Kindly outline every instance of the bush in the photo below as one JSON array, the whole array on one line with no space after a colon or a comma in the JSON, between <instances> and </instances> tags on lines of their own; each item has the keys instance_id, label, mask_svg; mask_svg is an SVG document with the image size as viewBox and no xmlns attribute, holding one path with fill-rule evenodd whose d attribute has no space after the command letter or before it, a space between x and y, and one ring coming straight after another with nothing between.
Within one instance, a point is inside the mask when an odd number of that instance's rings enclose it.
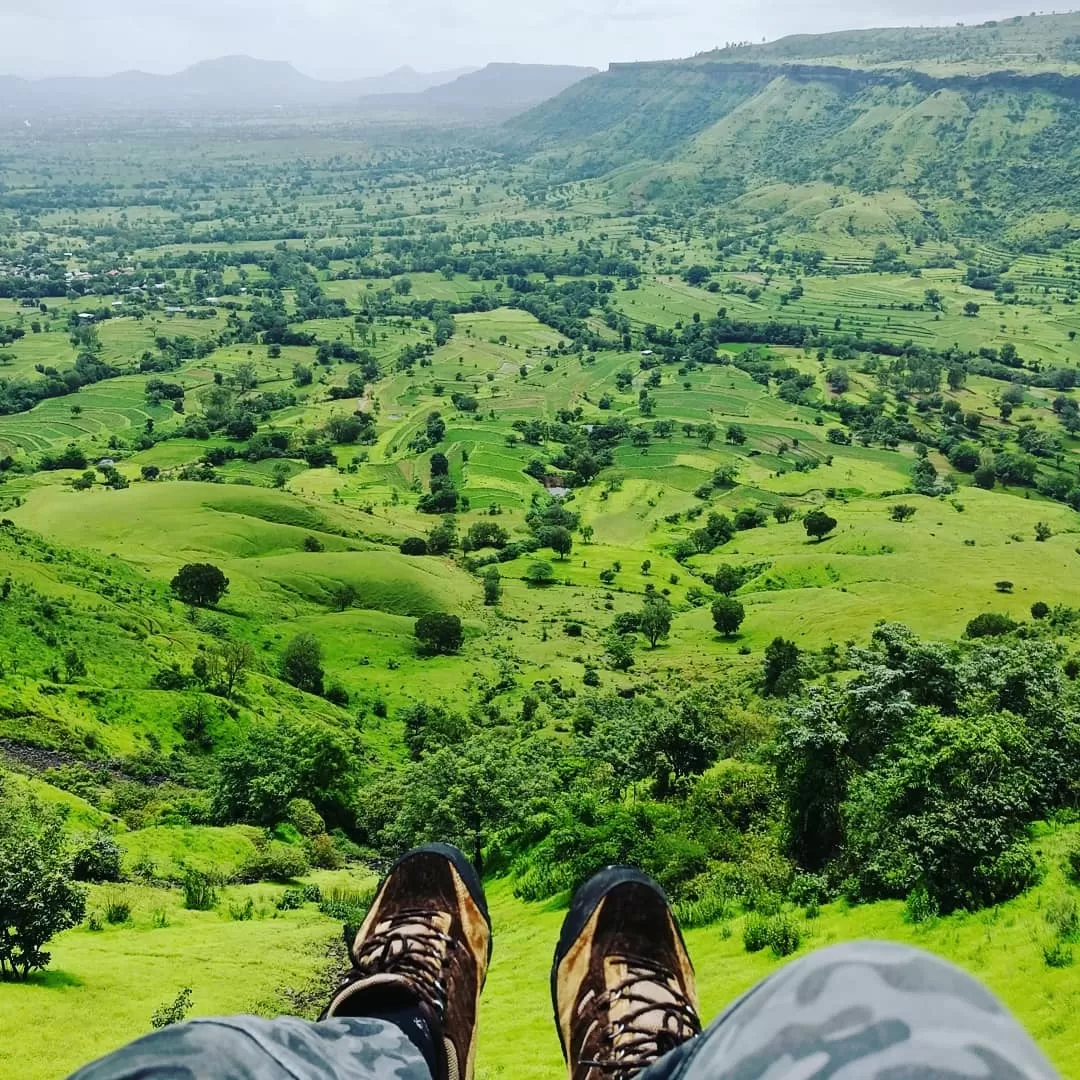
<instances>
[{"instance_id":1,"label":"bush","mask_svg":"<svg viewBox=\"0 0 1080 1080\"><path fill-rule=\"evenodd\" d=\"M109 832L102 830L77 851L73 860L72 870L75 880L95 883L116 882L120 880L122 869L122 850Z\"/></svg>"},{"instance_id":2,"label":"bush","mask_svg":"<svg viewBox=\"0 0 1080 1080\"><path fill-rule=\"evenodd\" d=\"M112 926L128 922L131 915L131 902L124 894L112 892L106 895L104 912L105 920Z\"/></svg>"},{"instance_id":3,"label":"bush","mask_svg":"<svg viewBox=\"0 0 1080 1080\"><path fill-rule=\"evenodd\" d=\"M278 911L298 910L302 907L305 901L302 891L297 889L287 889L278 900L276 906Z\"/></svg>"},{"instance_id":4,"label":"bush","mask_svg":"<svg viewBox=\"0 0 1080 1080\"><path fill-rule=\"evenodd\" d=\"M1051 898L1044 912L1044 918L1048 926L1061 941L1075 942L1080 936L1080 912L1075 897L1068 893L1061 893Z\"/></svg>"},{"instance_id":5,"label":"bush","mask_svg":"<svg viewBox=\"0 0 1080 1080\"><path fill-rule=\"evenodd\" d=\"M969 621L965 630L965 637L972 639L986 637L1001 636L1009 633L1016 629L1017 625L1009 616L1001 613L985 612Z\"/></svg>"},{"instance_id":6,"label":"bush","mask_svg":"<svg viewBox=\"0 0 1080 1080\"><path fill-rule=\"evenodd\" d=\"M97 911L91 911L87 917L87 930L91 932L99 932L103 930L104 926L104 921L101 913Z\"/></svg>"},{"instance_id":7,"label":"bush","mask_svg":"<svg viewBox=\"0 0 1080 1080\"><path fill-rule=\"evenodd\" d=\"M310 839L308 846L308 855L312 866L322 869L340 869L344 862L331 837L324 833Z\"/></svg>"},{"instance_id":8,"label":"bush","mask_svg":"<svg viewBox=\"0 0 1080 1080\"><path fill-rule=\"evenodd\" d=\"M164 1004L153 1012L150 1022L152 1027L157 1030L165 1027L183 1022L193 1006L192 991L191 987L184 987L179 992L175 999L171 1002Z\"/></svg>"},{"instance_id":9,"label":"bush","mask_svg":"<svg viewBox=\"0 0 1080 1080\"><path fill-rule=\"evenodd\" d=\"M1080 839L1077 839L1067 851L1065 857L1065 866L1066 874L1074 884L1080 885Z\"/></svg>"},{"instance_id":10,"label":"bush","mask_svg":"<svg viewBox=\"0 0 1080 1080\"><path fill-rule=\"evenodd\" d=\"M427 542L424 538L416 537L410 537L402 541L399 547L400 552L404 555L409 556L426 556L428 553L428 546Z\"/></svg>"},{"instance_id":11,"label":"bush","mask_svg":"<svg viewBox=\"0 0 1080 1080\"><path fill-rule=\"evenodd\" d=\"M295 798L288 803L287 812L288 820L303 836L314 837L325 832L325 824L323 818L318 813L311 801L305 798Z\"/></svg>"},{"instance_id":12,"label":"bush","mask_svg":"<svg viewBox=\"0 0 1080 1080\"><path fill-rule=\"evenodd\" d=\"M197 911L208 911L214 908L217 901L217 894L215 886L210 876L192 867L187 867L185 871L182 883L183 899L183 905L185 909Z\"/></svg>"},{"instance_id":13,"label":"bush","mask_svg":"<svg viewBox=\"0 0 1080 1080\"><path fill-rule=\"evenodd\" d=\"M253 918L255 909L254 900L249 895L243 904L229 904L228 911L231 919L235 921L249 921Z\"/></svg>"},{"instance_id":14,"label":"bush","mask_svg":"<svg viewBox=\"0 0 1080 1080\"><path fill-rule=\"evenodd\" d=\"M321 902L322 898L322 892L319 884L307 884L301 890L304 902L317 904Z\"/></svg>"},{"instance_id":15,"label":"bush","mask_svg":"<svg viewBox=\"0 0 1080 1080\"><path fill-rule=\"evenodd\" d=\"M240 871L241 878L248 882L263 881L286 883L309 872L310 866L306 854L299 846L278 841L272 841L244 864Z\"/></svg>"},{"instance_id":16,"label":"bush","mask_svg":"<svg viewBox=\"0 0 1080 1080\"><path fill-rule=\"evenodd\" d=\"M798 906L819 905L826 900L828 893L828 884L824 876L819 874L802 873L795 875L788 891L788 898Z\"/></svg>"},{"instance_id":17,"label":"bush","mask_svg":"<svg viewBox=\"0 0 1080 1080\"><path fill-rule=\"evenodd\" d=\"M768 921L766 930L768 943L774 955L779 958L788 956L795 952L800 947L802 940L802 933L797 923L790 916L782 914L775 916Z\"/></svg>"},{"instance_id":18,"label":"bush","mask_svg":"<svg viewBox=\"0 0 1080 1080\"><path fill-rule=\"evenodd\" d=\"M931 921L939 915L939 905L937 901L928 891L924 885L920 885L909 893L905 903L905 921L915 925Z\"/></svg>"},{"instance_id":19,"label":"bush","mask_svg":"<svg viewBox=\"0 0 1080 1080\"><path fill-rule=\"evenodd\" d=\"M1073 948L1061 940L1055 939L1042 944L1041 949L1044 962L1048 967L1061 969L1071 966L1074 960Z\"/></svg>"},{"instance_id":20,"label":"bush","mask_svg":"<svg viewBox=\"0 0 1080 1080\"><path fill-rule=\"evenodd\" d=\"M746 953L754 953L763 950L769 943L769 920L751 913L746 920L743 932L743 942Z\"/></svg>"}]
</instances>

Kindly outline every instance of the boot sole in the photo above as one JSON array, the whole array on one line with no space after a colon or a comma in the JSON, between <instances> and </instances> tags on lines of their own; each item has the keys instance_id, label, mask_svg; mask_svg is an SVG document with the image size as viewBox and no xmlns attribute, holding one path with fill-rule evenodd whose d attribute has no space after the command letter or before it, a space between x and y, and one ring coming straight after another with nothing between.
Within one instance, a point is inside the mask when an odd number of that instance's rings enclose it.
<instances>
[{"instance_id":1,"label":"boot sole","mask_svg":"<svg viewBox=\"0 0 1080 1080\"><path fill-rule=\"evenodd\" d=\"M583 931L604 898L616 888L626 884L636 884L654 891L666 906L670 906L666 893L657 882L640 871L630 867L611 866L597 873L575 893L568 913L564 921L554 956L550 977L551 1000L564 1059L568 1057L559 1022L558 991L558 971L561 963Z\"/></svg>"}]
</instances>

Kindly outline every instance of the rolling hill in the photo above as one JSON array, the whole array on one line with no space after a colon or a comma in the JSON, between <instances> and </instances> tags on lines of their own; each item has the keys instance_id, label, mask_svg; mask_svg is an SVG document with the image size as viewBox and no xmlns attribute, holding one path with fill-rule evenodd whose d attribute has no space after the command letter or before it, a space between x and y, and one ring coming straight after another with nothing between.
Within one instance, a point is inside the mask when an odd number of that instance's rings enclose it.
<instances>
[{"instance_id":1,"label":"rolling hill","mask_svg":"<svg viewBox=\"0 0 1080 1080\"><path fill-rule=\"evenodd\" d=\"M1080 16L1023 19L1004 28L913 32L921 44L905 46L898 31L873 31L780 41L770 46L732 48L682 61L616 65L509 123L508 132L526 150L545 151L567 177L595 176L646 160L657 167L634 175L634 195L675 195L691 184L703 198L727 202L765 184L825 182L840 192L867 194L901 191L915 201L918 219L907 229L989 236L1033 212L1057 217L1046 228L1071 228L1070 214L1078 208L1074 184L1078 141L1076 101L1080 96L1080 69L1070 60ZM1006 36L999 66L987 69L991 32ZM978 57L982 70L965 70L966 57ZM933 66L908 60L915 55L935 57Z\"/></svg>"}]
</instances>

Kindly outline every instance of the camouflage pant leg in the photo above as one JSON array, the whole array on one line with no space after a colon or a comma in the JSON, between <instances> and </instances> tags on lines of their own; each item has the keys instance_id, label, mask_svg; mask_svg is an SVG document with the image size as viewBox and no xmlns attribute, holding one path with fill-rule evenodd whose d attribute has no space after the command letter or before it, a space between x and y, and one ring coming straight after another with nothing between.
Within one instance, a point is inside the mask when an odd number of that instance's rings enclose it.
<instances>
[{"instance_id":1,"label":"camouflage pant leg","mask_svg":"<svg viewBox=\"0 0 1080 1080\"><path fill-rule=\"evenodd\" d=\"M141 1039L75 1073L69 1080L431 1080L430 1072L420 1052L398 1027L381 1020L343 1018L315 1024L290 1017L271 1021L249 1016L215 1019L202 1019L166 1028Z\"/></svg>"},{"instance_id":2,"label":"camouflage pant leg","mask_svg":"<svg viewBox=\"0 0 1080 1080\"><path fill-rule=\"evenodd\" d=\"M761 983L727 1009L701 1037L671 1053L640 1076L638 1080L933 1080L1052 1080L1057 1075L1030 1038L987 989L971 977L936 957L902 945L867 941L827 948L802 958Z\"/></svg>"}]
</instances>

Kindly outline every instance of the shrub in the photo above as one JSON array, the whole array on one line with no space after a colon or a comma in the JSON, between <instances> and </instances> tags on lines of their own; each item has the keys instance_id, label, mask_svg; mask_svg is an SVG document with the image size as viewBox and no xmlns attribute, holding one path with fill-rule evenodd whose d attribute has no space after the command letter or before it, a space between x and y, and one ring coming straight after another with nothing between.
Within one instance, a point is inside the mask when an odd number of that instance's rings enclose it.
<instances>
[{"instance_id":1,"label":"shrub","mask_svg":"<svg viewBox=\"0 0 1080 1080\"><path fill-rule=\"evenodd\" d=\"M278 900L276 906L278 911L298 910L302 907L305 901L302 891L298 889L287 889Z\"/></svg>"},{"instance_id":2,"label":"shrub","mask_svg":"<svg viewBox=\"0 0 1080 1080\"><path fill-rule=\"evenodd\" d=\"M324 696L327 701L342 708L347 707L350 701L350 693L338 682L333 680L326 688L324 692Z\"/></svg>"},{"instance_id":3,"label":"shrub","mask_svg":"<svg viewBox=\"0 0 1080 1080\"><path fill-rule=\"evenodd\" d=\"M1061 893L1051 898L1044 912L1044 918L1048 926L1061 941L1076 941L1080 935L1080 915L1075 897L1067 893Z\"/></svg>"},{"instance_id":4,"label":"shrub","mask_svg":"<svg viewBox=\"0 0 1080 1080\"><path fill-rule=\"evenodd\" d=\"M746 920L743 932L743 942L746 953L754 953L763 950L769 943L769 925L768 920L752 913Z\"/></svg>"},{"instance_id":5,"label":"shrub","mask_svg":"<svg viewBox=\"0 0 1080 1080\"><path fill-rule=\"evenodd\" d=\"M122 853L118 844L109 832L102 830L77 851L74 857L72 868L74 878L78 881L99 883L120 881Z\"/></svg>"},{"instance_id":6,"label":"shrub","mask_svg":"<svg viewBox=\"0 0 1080 1080\"><path fill-rule=\"evenodd\" d=\"M91 911L87 917L87 930L93 932L99 932L103 930L104 926L104 921L101 913L97 911Z\"/></svg>"},{"instance_id":7,"label":"shrub","mask_svg":"<svg viewBox=\"0 0 1080 1080\"><path fill-rule=\"evenodd\" d=\"M1050 607L1044 602L1039 601L1033 604L1030 609L1032 617L1036 619L1042 619L1047 617L1050 613Z\"/></svg>"},{"instance_id":8,"label":"shrub","mask_svg":"<svg viewBox=\"0 0 1080 1080\"><path fill-rule=\"evenodd\" d=\"M1050 968L1065 968L1071 966L1074 960L1074 955L1071 946L1057 938L1042 944L1041 949L1044 962Z\"/></svg>"},{"instance_id":9,"label":"shrub","mask_svg":"<svg viewBox=\"0 0 1080 1080\"><path fill-rule=\"evenodd\" d=\"M112 892L106 895L104 913L106 921L110 924L115 925L125 923L130 919L131 911L131 902L124 894Z\"/></svg>"},{"instance_id":10,"label":"shrub","mask_svg":"<svg viewBox=\"0 0 1080 1080\"><path fill-rule=\"evenodd\" d=\"M786 957L797 951L802 941L802 933L797 923L789 915L779 914L768 920L766 931L768 944L775 956L779 958Z\"/></svg>"},{"instance_id":11,"label":"shrub","mask_svg":"<svg viewBox=\"0 0 1080 1080\"><path fill-rule=\"evenodd\" d=\"M170 925L166 910L163 908L153 910L151 922L154 929L160 929L166 928Z\"/></svg>"},{"instance_id":12,"label":"shrub","mask_svg":"<svg viewBox=\"0 0 1080 1080\"><path fill-rule=\"evenodd\" d=\"M788 891L788 898L799 907L823 903L828 894L828 884L824 876L819 874L802 873L795 875Z\"/></svg>"},{"instance_id":13,"label":"shrub","mask_svg":"<svg viewBox=\"0 0 1080 1080\"><path fill-rule=\"evenodd\" d=\"M419 537L410 537L402 541L399 547L400 552L404 555L411 556L426 556L428 553L428 545L426 539Z\"/></svg>"},{"instance_id":14,"label":"shrub","mask_svg":"<svg viewBox=\"0 0 1080 1080\"><path fill-rule=\"evenodd\" d=\"M183 901L184 909L199 911L209 911L214 907L217 901L217 894L215 886L210 876L192 867L187 867L182 881Z\"/></svg>"},{"instance_id":15,"label":"shrub","mask_svg":"<svg viewBox=\"0 0 1080 1080\"><path fill-rule=\"evenodd\" d=\"M303 836L314 837L325 832L325 822L309 799L303 798L295 798L288 803L287 812L288 820Z\"/></svg>"},{"instance_id":16,"label":"shrub","mask_svg":"<svg viewBox=\"0 0 1080 1080\"><path fill-rule=\"evenodd\" d=\"M152 1027L157 1030L165 1027L183 1022L193 1006L192 991L191 987L183 987L173 1001L159 1006L152 1015L150 1022Z\"/></svg>"},{"instance_id":17,"label":"shrub","mask_svg":"<svg viewBox=\"0 0 1080 1080\"><path fill-rule=\"evenodd\" d=\"M249 895L243 904L229 904L228 911L231 919L235 921L249 921L253 918L255 909L254 900Z\"/></svg>"},{"instance_id":18,"label":"shrub","mask_svg":"<svg viewBox=\"0 0 1080 1080\"><path fill-rule=\"evenodd\" d=\"M344 861L337 849L332 838L324 833L310 839L308 846L308 855L312 866L322 869L340 869Z\"/></svg>"},{"instance_id":19,"label":"shrub","mask_svg":"<svg viewBox=\"0 0 1080 1080\"><path fill-rule=\"evenodd\" d=\"M912 924L919 924L931 921L939 915L939 905L937 901L928 891L924 885L920 885L909 893L905 903L905 920Z\"/></svg>"},{"instance_id":20,"label":"shrub","mask_svg":"<svg viewBox=\"0 0 1080 1080\"><path fill-rule=\"evenodd\" d=\"M309 872L310 866L306 855L300 846L279 841L271 841L244 864L240 871L241 878L248 882L263 881L286 883Z\"/></svg>"},{"instance_id":21,"label":"shrub","mask_svg":"<svg viewBox=\"0 0 1080 1080\"><path fill-rule=\"evenodd\" d=\"M317 904L321 902L322 898L322 892L319 884L307 884L301 890L304 902Z\"/></svg>"},{"instance_id":22,"label":"shrub","mask_svg":"<svg viewBox=\"0 0 1080 1080\"><path fill-rule=\"evenodd\" d=\"M1080 885L1080 839L1077 839L1067 851L1065 857L1065 864L1066 874L1074 884Z\"/></svg>"},{"instance_id":23,"label":"shrub","mask_svg":"<svg viewBox=\"0 0 1080 1080\"><path fill-rule=\"evenodd\" d=\"M1017 624L1007 615L999 613L985 612L969 621L965 630L965 637L970 639L1005 635L1016 629Z\"/></svg>"}]
</instances>

